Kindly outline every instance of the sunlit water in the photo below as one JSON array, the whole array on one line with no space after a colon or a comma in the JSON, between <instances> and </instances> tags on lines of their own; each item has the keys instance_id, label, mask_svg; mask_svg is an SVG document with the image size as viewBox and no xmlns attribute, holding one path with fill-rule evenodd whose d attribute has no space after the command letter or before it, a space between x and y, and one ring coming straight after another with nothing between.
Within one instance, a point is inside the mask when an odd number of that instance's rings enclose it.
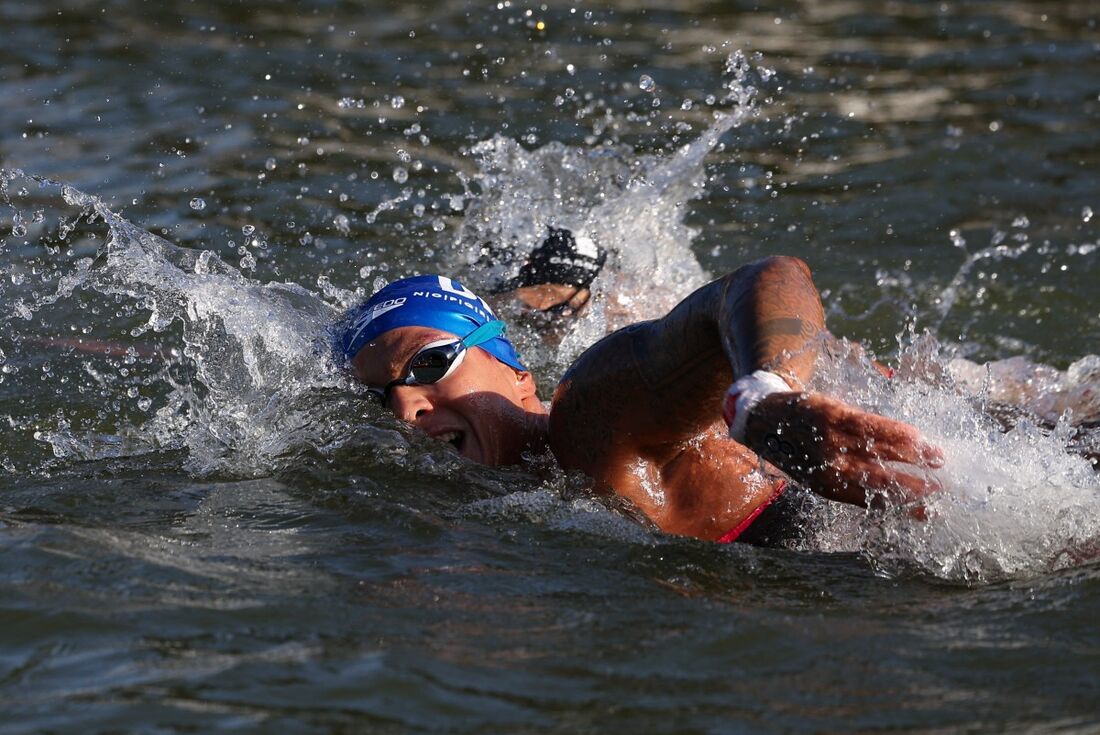
<instances>
[{"instance_id":1,"label":"sunlit water","mask_svg":"<svg viewBox=\"0 0 1100 735\"><path fill-rule=\"evenodd\" d=\"M40 8L0 2L0 164L0 465L6 485L0 507L3 731L83 730L682 731L1096 727L1100 528L1098 353L1100 70L1095 11L1086 3L711 6L683 2L666 11L440 4L426 11L301 4L295 9L195 3L180 14L141 6ZM806 509L807 535L790 550L721 546L664 536L537 456L525 468L478 468L374 409L328 358L326 327L341 310L388 280L426 269L443 270L485 289L535 245L550 224L586 233L612 252L589 313L564 327L517 314L513 334L547 398L559 374L584 347L619 324L658 315L709 277L770 252L800 255L813 267L832 329L899 368L894 380L881 379L849 344L822 363L817 388L920 427L948 456L924 522L901 507L869 513L817 502Z\"/></svg>"}]
</instances>

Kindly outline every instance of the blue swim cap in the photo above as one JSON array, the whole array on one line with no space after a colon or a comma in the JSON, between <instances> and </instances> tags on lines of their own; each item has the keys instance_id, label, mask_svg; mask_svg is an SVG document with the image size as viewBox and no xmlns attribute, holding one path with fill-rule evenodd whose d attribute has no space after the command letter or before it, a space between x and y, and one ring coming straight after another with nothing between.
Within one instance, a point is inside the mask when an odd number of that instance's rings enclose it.
<instances>
[{"instance_id":1,"label":"blue swim cap","mask_svg":"<svg viewBox=\"0 0 1100 735\"><path fill-rule=\"evenodd\" d=\"M456 281L443 276L421 275L398 280L384 287L361 304L350 309L336 326L334 347L338 355L349 361L367 344L386 332L399 327L416 326L435 328L462 338L480 326L497 318L485 301ZM498 336L478 346L505 364L522 371L527 370L520 361L513 345L503 336Z\"/></svg>"}]
</instances>

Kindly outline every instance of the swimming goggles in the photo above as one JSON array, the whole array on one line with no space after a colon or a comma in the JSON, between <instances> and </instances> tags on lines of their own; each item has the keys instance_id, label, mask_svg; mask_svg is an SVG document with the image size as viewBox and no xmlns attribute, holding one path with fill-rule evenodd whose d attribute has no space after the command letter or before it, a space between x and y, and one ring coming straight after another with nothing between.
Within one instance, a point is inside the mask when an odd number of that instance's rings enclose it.
<instances>
[{"instance_id":1,"label":"swimming goggles","mask_svg":"<svg viewBox=\"0 0 1100 735\"><path fill-rule=\"evenodd\" d=\"M410 361L407 373L389 383L383 388L368 387L368 393L385 406L393 389L400 386L410 386L434 384L446 378L462 363L466 350L484 343L501 335L505 329L505 323L500 320L494 320L478 327L460 340L442 340L429 343L416 352Z\"/></svg>"}]
</instances>

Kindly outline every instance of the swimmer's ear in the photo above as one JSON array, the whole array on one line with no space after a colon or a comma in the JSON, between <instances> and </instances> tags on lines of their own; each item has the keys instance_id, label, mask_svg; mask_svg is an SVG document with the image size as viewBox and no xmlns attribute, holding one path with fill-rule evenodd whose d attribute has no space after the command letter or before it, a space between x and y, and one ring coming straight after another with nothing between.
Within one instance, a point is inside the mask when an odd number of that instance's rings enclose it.
<instances>
[{"instance_id":1,"label":"swimmer's ear","mask_svg":"<svg viewBox=\"0 0 1100 735\"><path fill-rule=\"evenodd\" d=\"M530 372L517 370L513 369L517 387L522 398L526 398L537 395L537 387L533 376Z\"/></svg>"}]
</instances>

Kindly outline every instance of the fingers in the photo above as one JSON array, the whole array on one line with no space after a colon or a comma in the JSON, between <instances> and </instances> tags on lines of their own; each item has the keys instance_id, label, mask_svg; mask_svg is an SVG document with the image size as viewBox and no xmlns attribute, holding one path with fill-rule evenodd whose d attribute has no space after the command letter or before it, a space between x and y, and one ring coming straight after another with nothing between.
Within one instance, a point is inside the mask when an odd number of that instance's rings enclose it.
<instances>
[{"instance_id":1,"label":"fingers","mask_svg":"<svg viewBox=\"0 0 1100 735\"><path fill-rule=\"evenodd\" d=\"M851 414L845 417L844 428L854 439L853 448L886 461L893 461L931 468L943 467L944 457L942 450L926 440L916 428L905 423L854 409Z\"/></svg>"},{"instance_id":2,"label":"fingers","mask_svg":"<svg viewBox=\"0 0 1100 735\"><path fill-rule=\"evenodd\" d=\"M585 288L581 288L568 300L568 306L576 312L579 312L588 302L590 295L589 289Z\"/></svg>"},{"instance_id":3,"label":"fingers","mask_svg":"<svg viewBox=\"0 0 1100 735\"><path fill-rule=\"evenodd\" d=\"M516 297L525 305L535 310L544 311L568 304L579 295L579 289L573 286L558 284L543 284L535 286L521 287L514 292Z\"/></svg>"},{"instance_id":4,"label":"fingers","mask_svg":"<svg viewBox=\"0 0 1100 735\"><path fill-rule=\"evenodd\" d=\"M539 311L557 313L567 316L580 313L588 303L591 293L589 289L563 284L542 284L534 286L527 286L516 289L513 293L518 300L529 308Z\"/></svg>"},{"instance_id":5,"label":"fingers","mask_svg":"<svg viewBox=\"0 0 1100 735\"><path fill-rule=\"evenodd\" d=\"M905 501L915 500L929 496L942 490L942 486L936 478L916 476L881 464L869 463L862 468L863 482L861 483L867 490L883 492L887 495Z\"/></svg>"},{"instance_id":6,"label":"fingers","mask_svg":"<svg viewBox=\"0 0 1100 735\"><path fill-rule=\"evenodd\" d=\"M912 431L903 436L895 436L884 439L876 437L873 443L869 442L866 450L867 454L877 457L885 461L893 461L933 469L938 469L944 465L944 456L942 451L922 437L918 431L909 427Z\"/></svg>"},{"instance_id":7,"label":"fingers","mask_svg":"<svg viewBox=\"0 0 1100 735\"><path fill-rule=\"evenodd\" d=\"M911 504L943 490L939 480L933 476L916 474L905 468L893 467L876 458L859 458L849 453L840 457L811 468L804 468L809 472L791 473L792 477L806 481L812 489L831 499L863 506L877 498L880 503L885 499Z\"/></svg>"}]
</instances>

